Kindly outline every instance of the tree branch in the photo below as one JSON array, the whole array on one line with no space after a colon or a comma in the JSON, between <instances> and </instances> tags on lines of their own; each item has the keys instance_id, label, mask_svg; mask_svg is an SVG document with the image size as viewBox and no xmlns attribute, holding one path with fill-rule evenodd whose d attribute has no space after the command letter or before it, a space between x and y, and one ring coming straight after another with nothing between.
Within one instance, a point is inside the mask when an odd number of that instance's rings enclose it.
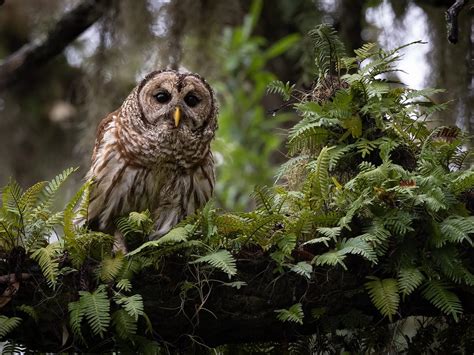
<instances>
[{"instance_id":1,"label":"tree branch","mask_svg":"<svg viewBox=\"0 0 474 355\"><path fill-rule=\"evenodd\" d=\"M369 324L387 323L373 305L363 288L369 266L358 258L353 258L348 272L338 269L317 268L309 281L290 271L280 275L273 272L275 264L267 254L239 256L237 280L247 283L238 289L225 285L229 280L226 275L189 265L185 259L177 257L168 258L159 271L144 272L134 281L133 291L143 296L146 312L153 326L155 339L183 348L190 347L192 338L208 346L217 346L223 344L291 340L302 334L313 334L324 330L325 325L340 323L340 318L351 316ZM56 303L64 305L65 309L56 308L49 323L24 322L21 328L10 337L34 350L59 351L67 349L70 339L65 345L63 327L68 326L65 322L68 300L58 298ZM397 320L412 316L442 316L441 312L420 296L410 295L410 302L402 302ZM284 323L277 319L275 310L287 308L299 301L305 311L304 324ZM26 303L34 306L36 288L33 284L33 278L20 288L15 297L16 304ZM472 289L464 290L455 290L461 297L465 314L474 314L474 297ZM75 350L93 352L109 351L113 346L113 341L97 339L89 342L89 347ZM62 284L71 290L71 294L77 293L72 289L81 283L75 279L65 279ZM318 319L311 318L311 310L316 308L323 311ZM185 292L182 286L186 283L194 285Z\"/></svg>"},{"instance_id":2,"label":"tree branch","mask_svg":"<svg viewBox=\"0 0 474 355\"><path fill-rule=\"evenodd\" d=\"M469 0L456 0L454 4L446 11L446 19L447 23L448 41L451 43L456 44L458 41L459 32L458 23L458 17L461 10L466 5Z\"/></svg>"},{"instance_id":3,"label":"tree branch","mask_svg":"<svg viewBox=\"0 0 474 355\"><path fill-rule=\"evenodd\" d=\"M18 81L28 73L39 68L37 67L47 62L60 53L73 41L99 19L106 11L112 0L85 0L75 8L63 16L48 33L43 40L35 40L25 45L0 62L0 90L3 90L12 84Z\"/></svg>"}]
</instances>

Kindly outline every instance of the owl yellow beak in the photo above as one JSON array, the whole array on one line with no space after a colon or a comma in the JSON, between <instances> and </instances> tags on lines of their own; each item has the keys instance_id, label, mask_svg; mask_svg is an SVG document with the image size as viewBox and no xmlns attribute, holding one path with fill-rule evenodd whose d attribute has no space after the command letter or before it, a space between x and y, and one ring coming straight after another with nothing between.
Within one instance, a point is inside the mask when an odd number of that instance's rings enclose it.
<instances>
[{"instance_id":1,"label":"owl yellow beak","mask_svg":"<svg viewBox=\"0 0 474 355\"><path fill-rule=\"evenodd\" d=\"M181 117L181 111L179 107L176 107L174 114L175 127L178 127Z\"/></svg>"}]
</instances>

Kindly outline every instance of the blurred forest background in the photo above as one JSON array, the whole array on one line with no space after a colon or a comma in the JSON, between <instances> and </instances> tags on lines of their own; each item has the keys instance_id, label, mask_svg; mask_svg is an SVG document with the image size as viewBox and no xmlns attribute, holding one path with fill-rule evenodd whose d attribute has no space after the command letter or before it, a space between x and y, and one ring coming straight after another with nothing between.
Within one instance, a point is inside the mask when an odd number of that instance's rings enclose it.
<instances>
[{"instance_id":1,"label":"blurred forest background","mask_svg":"<svg viewBox=\"0 0 474 355\"><path fill-rule=\"evenodd\" d=\"M322 22L333 24L346 43L349 53L365 42L376 42L387 49L421 39L427 44L407 47L401 62L399 79L412 88L438 87L447 89L436 101L453 100L450 110L441 114L437 123L456 124L472 133L474 124L474 17L472 10L466 9L459 15L460 39L457 45L449 44L446 38L445 12L454 0L275 0L269 1L225 0L2 0L0 8L0 62L26 44L41 40L67 12L84 2L100 3L104 10L95 22L63 51L46 63L35 64L19 79L0 86L0 184L5 185L11 175L24 186L50 178L67 167L80 166L74 186L70 186L70 195L80 182L88 167L97 125L104 116L118 107L136 83L152 70L169 67L195 71L206 77L218 94L220 105L220 125L214 147L219 167L216 197L219 206L240 211L249 207L249 196L255 184L272 184L277 166L286 160L284 141L286 127L290 126L295 117L290 111L281 110L275 116L272 112L282 104L277 97L266 95L266 85L274 79L295 82L300 86L310 86L313 79L310 47L305 40L306 32Z\"/></svg>"}]
</instances>

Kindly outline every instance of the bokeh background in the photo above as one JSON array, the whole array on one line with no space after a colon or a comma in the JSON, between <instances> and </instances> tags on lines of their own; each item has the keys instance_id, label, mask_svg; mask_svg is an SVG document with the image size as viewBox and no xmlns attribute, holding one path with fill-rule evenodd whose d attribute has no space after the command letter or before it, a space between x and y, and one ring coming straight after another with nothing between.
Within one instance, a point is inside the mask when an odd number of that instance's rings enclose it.
<instances>
[{"instance_id":1,"label":"bokeh background","mask_svg":"<svg viewBox=\"0 0 474 355\"><path fill-rule=\"evenodd\" d=\"M64 195L66 199L79 184L88 167L97 125L105 115L118 107L134 85L152 70L168 67L198 72L206 78L216 90L220 103L220 127L214 145L218 167L217 204L225 209L242 210L251 207L250 194L256 184L273 184L275 168L285 160L285 129L291 126L297 118L290 110L282 110L276 115L271 113L282 104L276 96L266 95L266 84L275 79L293 82L302 87L312 85L311 47L305 39L306 32L323 22L332 24L340 33L350 54L364 42L377 42L387 50L415 40L422 40L427 43L406 48L400 66L399 79L412 88L433 87L445 88L447 92L435 98L438 102L452 100L450 110L441 114L433 124L455 124L472 133L474 124L474 11L467 8L459 15L460 39L457 45L448 44L444 12L455 0L266 0L262 1L230 0L111 0L104 15L59 55L44 65L38 65L22 79L0 91L0 185L5 185L11 176L25 186L50 178L69 166L81 167ZM0 9L0 62L26 44L41 39L58 20L84 0L3 0Z\"/></svg>"}]
</instances>

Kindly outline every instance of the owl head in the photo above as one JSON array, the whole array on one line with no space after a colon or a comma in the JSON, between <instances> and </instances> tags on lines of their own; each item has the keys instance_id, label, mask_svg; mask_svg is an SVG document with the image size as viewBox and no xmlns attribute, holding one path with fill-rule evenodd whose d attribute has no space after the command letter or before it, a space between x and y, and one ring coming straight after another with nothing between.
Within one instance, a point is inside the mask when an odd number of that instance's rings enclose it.
<instances>
[{"instance_id":1,"label":"owl head","mask_svg":"<svg viewBox=\"0 0 474 355\"><path fill-rule=\"evenodd\" d=\"M155 71L148 75L140 84L137 91L138 101L142 116L145 123L169 130L181 130L194 132L208 128L215 130L217 122L216 102L213 91L207 82L197 74L191 73L181 73L171 70Z\"/></svg>"},{"instance_id":2,"label":"owl head","mask_svg":"<svg viewBox=\"0 0 474 355\"><path fill-rule=\"evenodd\" d=\"M163 70L150 73L133 91L122 107L122 121L125 131L133 131L128 133L124 132L124 136L140 136L148 147L143 147L143 151L150 155L150 146L155 150L151 154L158 159L176 162L186 167L193 164L209 151L209 144L214 136L217 125L217 118L218 108L214 93L208 83L198 75L193 73L182 73L172 70Z\"/></svg>"}]
</instances>

